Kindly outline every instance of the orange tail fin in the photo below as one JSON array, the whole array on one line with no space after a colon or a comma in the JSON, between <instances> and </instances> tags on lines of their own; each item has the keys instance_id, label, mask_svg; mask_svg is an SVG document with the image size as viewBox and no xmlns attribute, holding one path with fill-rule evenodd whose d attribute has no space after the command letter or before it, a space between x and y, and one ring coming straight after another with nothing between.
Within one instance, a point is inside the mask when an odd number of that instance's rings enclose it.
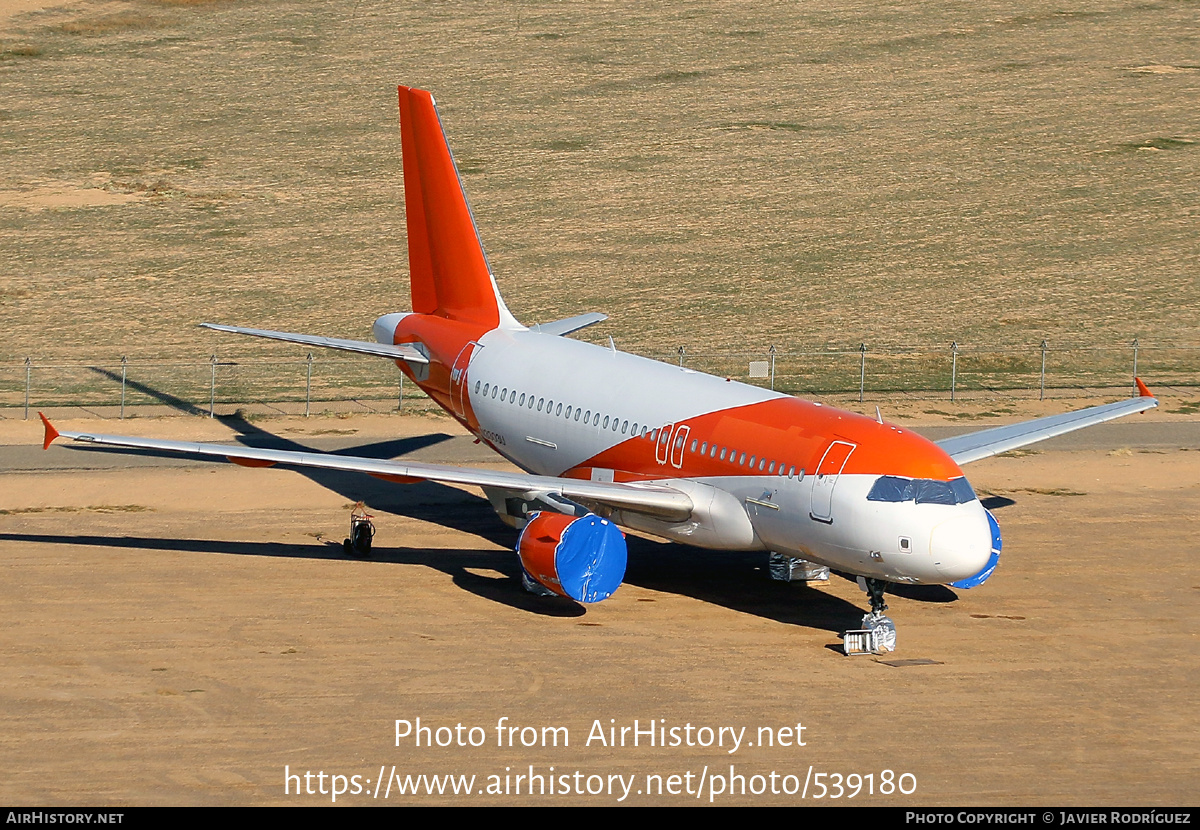
<instances>
[{"instance_id":1,"label":"orange tail fin","mask_svg":"<svg viewBox=\"0 0 1200 830\"><path fill-rule=\"evenodd\" d=\"M497 327L521 327L508 311L498 293L431 94L427 91L399 86L399 103L413 311Z\"/></svg>"}]
</instances>

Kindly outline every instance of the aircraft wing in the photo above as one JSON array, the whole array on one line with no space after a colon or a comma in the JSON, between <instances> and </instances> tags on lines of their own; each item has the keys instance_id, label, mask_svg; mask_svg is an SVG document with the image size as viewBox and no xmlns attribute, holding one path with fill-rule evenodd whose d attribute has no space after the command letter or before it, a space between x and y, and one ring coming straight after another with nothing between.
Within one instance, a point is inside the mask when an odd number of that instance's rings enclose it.
<instances>
[{"instance_id":1,"label":"aircraft wing","mask_svg":"<svg viewBox=\"0 0 1200 830\"><path fill-rule=\"evenodd\" d=\"M567 499L601 504L669 520L682 521L690 516L693 504L688 494L661 484L598 482L512 472L337 455L317 452L289 451L210 443L187 442L64 431L60 432L39 412L45 427L44 449L58 436L92 446L148 450L156 453L193 455L222 458L243 466L264 467L277 464L358 472L402 483L425 481L471 485L502 490L529 497L553 494Z\"/></svg>"},{"instance_id":2,"label":"aircraft wing","mask_svg":"<svg viewBox=\"0 0 1200 830\"><path fill-rule=\"evenodd\" d=\"M936 442L959 465L982 459L1080 429L1159 406L1158 401L1139 378L1137 382L1139 396L1109 404L1092 407L1077 411L974 432L945 439Z\"/></svg>"},{"instance_id":3,"label":"aircraft wing","mask_svg":"<svg viewBox=\"0 0 1200 830\"><path fill-rule=\"evenodd\" d=\"M201 322L201 327L219 331L253 336L295 343L377 356L419 364L428 364L430 359L411 346L401 344L395 345L286 332L239 327Z\"/></svg>"}]
</instances>

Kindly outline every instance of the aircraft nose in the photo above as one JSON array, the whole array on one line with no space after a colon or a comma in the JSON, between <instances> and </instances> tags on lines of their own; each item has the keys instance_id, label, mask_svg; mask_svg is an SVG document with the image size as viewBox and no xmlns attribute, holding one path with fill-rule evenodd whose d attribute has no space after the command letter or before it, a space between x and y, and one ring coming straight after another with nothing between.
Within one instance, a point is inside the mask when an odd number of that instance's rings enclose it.
<instances>
[{"instance_id":1,"label":"aircraft nose","mask_svg":"<svg viewBox=\"0 0 1200 830\"><path fill-rule=\"evenodd\" d=\"M991 534L986 512L980 507L979 511L953 518L938 525L932 531L930 542L930 551L936 570L949 582L966 579L979 573L988 563L991 553Z\"/></svg>"}]
</instances>

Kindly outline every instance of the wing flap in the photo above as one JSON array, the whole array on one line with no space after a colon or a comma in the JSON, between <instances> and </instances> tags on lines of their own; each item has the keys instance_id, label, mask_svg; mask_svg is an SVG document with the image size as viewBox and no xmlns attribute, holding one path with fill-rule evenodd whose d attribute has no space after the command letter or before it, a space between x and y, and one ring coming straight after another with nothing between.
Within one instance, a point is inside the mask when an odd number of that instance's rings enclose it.
<instances>
[{"instance_id":1,"label":"wing flap","mask_svg":"<svg viewBox=\"0 0 1200 830\"><path fill-rule=\"evenodd\" d=\"M1139 381L1139 387L1144 393L1138 397L1067 413L1040 418L1015 424L992 428L940 440L936 442L959 465L989 457L1080 429L1156 407L1159 403Z\"/></svg>"},{"instance_id":2,"label":"wing flap","mask_svg":"<svg viewBox=\"0 0 1200 830\"><path fill-rule=\"evenodd\" d=\"M295 333L240 327L208 323L201 323L201 327L223 332L247 335L318 347L364 354L419 364L429 364L429 359L414 348L401 344L394 345Z\"/></svg>"},{"instance_id":3,"label":"wing flap","mask_svg":"<svg viewBox=\"0 0 1200 830\"><path fill-rule=\"evenodd\" d=\"M550 494L597 503L675 521L683 521L690 516L693 504L689 496L679 490L659 484L598 482L433 464L364 458L323 453L267 449L225 444L189 442L64 431L59 432L42 416L47 432L46 446L58 435L90 446L135 449L227 459L243 466L266 466L277 464L358 472L394 481L432 481L494 488L534 497Z\"/></svg>"}]
</instances>

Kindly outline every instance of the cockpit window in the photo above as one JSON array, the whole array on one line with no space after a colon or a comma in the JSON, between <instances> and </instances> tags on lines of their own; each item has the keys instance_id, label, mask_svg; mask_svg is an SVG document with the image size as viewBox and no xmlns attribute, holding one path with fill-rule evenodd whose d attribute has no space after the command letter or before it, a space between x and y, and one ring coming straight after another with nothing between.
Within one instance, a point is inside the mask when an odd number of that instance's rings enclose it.
<instances>
[{"instance_id":1,"label":"cockpit window","mask_svg":"<svg viewBox=\"0 0 1200 830\"><path fill-rule=\"evenodd\" d=\"M900 502L913 500L913 480L894 476L881 476L875 483L867 497L869 501Z\"/></svg>"},{"instance_id":2,"label":"cockpit window","mask_svg":"<svg viewBox=\"0 0 1200 830\"><path fill-rule=\"evenodd\" d=\"M976 499L976 495L964 476L948 482L919 479L915 480L902 477L885 475L877 479L867 497L871 501L889 502L894 503L913 501L917 504L940 504L951 505L969 502Z\"/></svg>"},{"instance_id":3,"label":"cockpit window","mask_svg":"<svg viewBox=\"0 0 1200 830\"><path fill-rule=\"evenodd\" d=\"M955 504L955 495L948 482L933 480L915 480L915 500L917 504L929 503L951 505Z\"/></svg>"},{"instance_id":4,"label":"cockpit window","mask_svg":"<svg viewBox=\"0 0 1200 830\"><path fill-rule=\"evenodd\" d=\"M976 500L977 497L972 487L964 476L953 480L952 479L949 483L955 495L955 503L964 503Z\"/></svg>"}]
</instances>

